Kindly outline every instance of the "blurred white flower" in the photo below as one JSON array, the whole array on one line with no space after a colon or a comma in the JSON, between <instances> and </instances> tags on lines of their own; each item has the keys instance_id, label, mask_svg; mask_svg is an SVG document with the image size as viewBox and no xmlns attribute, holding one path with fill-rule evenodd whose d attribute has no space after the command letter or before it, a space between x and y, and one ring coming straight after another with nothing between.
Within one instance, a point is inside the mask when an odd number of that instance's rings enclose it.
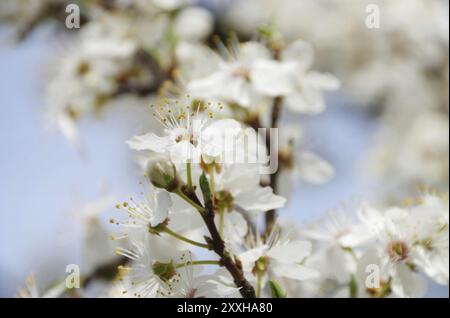
<instances>
[{"instance_id":1,"label":"blurred white flower","mask_svg":"<svg viewBox=\"0 0 450 318\"><path fill-rule=\"evenodd\" d=\"M325 105L321 91L330 90L335 90L339 88L340 84L339 80L330 74L324 74L314 71L309 71L313 63L313 57L314 53L311 45L301 40L297 40L284 49L281 54L281 60L290 63L292 72L294 89L287 94L285 103L290 110L301 113L316 114L324 110Z\"/></svg>"},{"instance_id":2,"label":"blurred white flower","mask_svg":"<svg viewBox=\"0 0 450 318\"><path fill-rule=\"evenodd\" d=\"M414 243L414 247L411 252L415 264L428 276L439 284L448 285L449 279L449 208L448 197L443 197L428 194L423 197L421 203L411 209L409 222L413 228Z\"/></svg>"},{"instance_id":3,"label":"blurred white flower","mask_svg":"<svg viewBox=\"0 0 450 318\"><path fill-rule=\"evenodd\" d=\"M175 10L187 5L193 4L196 0L151 0L154 4L162 9L167 10Z\"/></svg>"},{"instance_id":4,"label":"blurred white flower","mask_svg":"<svg viewBox=\"0 0 450 318\"><path fill-rule=\"evenodd\" d=\"M213 27L214 19L211 13L207 10L200 7L188 7L180 12L175 18L174 23L174 32L181 40L191 42L198 42L206 38L212 31Z\"/></svg>"},{"instance_id":5,"label":"blurred white flower","mask_svg":"<svg viewBox=\"0 0 450 318\"><path fill-rule=\"evenodd\" d=\"M365 257L375 261L374 263L380 266L382 276L385 283L389 282L391 291L399 297L419 297L424 295L426 285L423 278L417 272L417 266L421 267L427 275L441 283L448 284L448 199L444 199L434 196L426 196L423 203L416 206L409 210L397 208L391 208L383 212L372 209L362 210L360 215L363 222L375 235L375 246L367 252Z\"/></svg>"},{"instance_id":6,"label":"blurred white flower","mask_svg":"<svg viewBox=\"0 0 450 318\"><path fill-rule=\"evenodd\" d=\"M334 168L327 162L315 153L304 149L304 146L300 144L304 138L302 129L298 126L291 125L280 128L279 137L279 154L278 154L280 166L279 179L284 181L277 184L278 190L280 194L289 197L292 193L299 180L311 184L320 185L330 180L334 175Z\"/></svg>"},{"instance_id":7,"label":"blurred white flower","mask_svg":"<svg viewBox=\"0 0 450 318\"><path fill-rule=\"evenodd\" d=\"M62 296L66 290L65 282L59 283L47 290L43 291L39 290L37 285L36 278L34 273L31 273L26 279L25 283L25 287L19 288L17 292L16 297L21 298L56 298Z\"/></svg>"},{"instance_id":8,"label":"blurred white flower","mask_svg":"<svg viewBox=\"0 0 450 318\"><path fill-rule=\"evenodd\" d=\"M343 210L329 211L327 217L320 222L299 230L299 235L317 244L314 254L308 259L307 264L319 270L322 278L332 279L340 284L348 283L356 269L357 261L356 257L357 249L373 240L374 236L364 224L358 223L354 220L354 216L349 213ZM323 259L327 259L326 263Z\"/></svg>"},{"instance_id":9,"label":"blurred white flower","mask_svg":"<svg viewBox=\"0 0 450 318\"><path fill-rule=\"evenodd\" d=\"M257 42L247 42L240 44L237 39L232 37L229 49L219 42L218 46L223 60L219 62L215 71L208 76L191 81L187 87L193 96L206 99L218 99L232 103L236 103L244 107L249 107L257 102L265 96L272 96L272 97L289 93L292 89L292 83L289 77L291 70L291 64L273 60L270 52L264 45Z\"/></svg>"},{"instance_id":10,"label":"blurred white flower","mask_svg":"<svg viewBox=\"0 0 450 318\"><path fill-rule=\"evenodd\" d=\"M399 119L395 126L381 131L377 137L375 147L370 154L370 167L375 176L383 177L386 181L387 191L390 193L392 188L396 189L400 188L406 184L428 184L448 188L449 134L449 127L448 116L433 112L420 113L413 117L409 116L403 119ZM397 190L396 193L403 194Z\"/></svg>"}]
</instances>

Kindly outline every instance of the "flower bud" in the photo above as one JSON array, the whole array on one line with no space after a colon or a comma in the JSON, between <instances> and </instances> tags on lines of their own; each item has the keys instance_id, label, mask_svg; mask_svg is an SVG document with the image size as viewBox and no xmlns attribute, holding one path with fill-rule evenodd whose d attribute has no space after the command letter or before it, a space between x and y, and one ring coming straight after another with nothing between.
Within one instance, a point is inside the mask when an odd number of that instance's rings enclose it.
<instances>
[{"instance_id":1,"label":"flower bud","mask_svg":"<svg viewBox=\"0 0 450 318\"><path fill-rule=\"evenodd\" d=\"M177 189L179 185L179 181L176 170L175 166L170 162L162 160L157 160L159 161L154 161L149 163L147 167L147 171L146 176L155 187L166 189L167 191L172 192Z\"/></svg>"}]
</instances>

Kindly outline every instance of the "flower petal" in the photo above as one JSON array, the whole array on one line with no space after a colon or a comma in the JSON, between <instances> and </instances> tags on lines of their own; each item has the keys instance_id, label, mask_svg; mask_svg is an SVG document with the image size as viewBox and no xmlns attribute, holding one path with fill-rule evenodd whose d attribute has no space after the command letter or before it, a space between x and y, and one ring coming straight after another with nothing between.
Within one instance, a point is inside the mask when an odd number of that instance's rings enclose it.
<instances>
[{"instance_id":1,"label":"flower petal","mask_svg":"<svg viewBox=\"0 0 450 318\"><path fill-rule=\"evenodd\" d=\"M253 63L251 74L251 81L257 91L261 93L272 97L277 96L290 94L296 90L296 80L293 72L294 66L292 63L269 60L260 60Z\"/></svg>"},{"instance_id":2,"label":"flower petal","mask_svg":"<svg viewBox=\"0 0 450 318\"><path fill-rule=\"evenodd\" d=\"M305 152L301 152L298 159L299 163L298 171L301 179L307 182L314 184L319 184L323 183L327 181L334 176L334 170L332 166L314 153L303 151Z\"/></svg>"},{"instance_id":3,"label":"flower petal","mask_svg":"<svg viewBox=\"0 0 450 318\"><path fill-rule=\"evenodd\" d=\"M244 63L251 63L256 60L263 59L271 59L271 54L267 47L262 44L258 42L253 41L249 41L242 44L239 51L239 60L243 62Z\"/></svg>"},{"instance_id":4,"label":"flower petal","mask_svg":"<svg viewBox=\"0 0 450 318\"><path fill-rule=\"evenodd\" d=\"M255 188L249 188L237 194L234 198L237 205L250 212L262 212L280 208L284 206L287 200L284 197L274 194L271 187L262 187L258 186Z\"/></svg>"},{"instance_id":5,"label":"flower petal","mask_svg":"<svg viewBox=\"0 0 450 318\"><path fill-rule=\"evenodd\" d=\"M302 262L304 258L311 254L311 244L309 241L295 240L296 241L291 241L286 244L275 246L270 249L267 253L268 256L275 259L280 262L285 263L293 263Z\"/></svg>"},{"instance_id":6,"label":"flower petal","mask_svg":"<svg viewBox=\"0 0 450 318\"><path fill-rule=\"evenodd\" d=\"M291 111L300 113L309 114L317 114L322 112L325 108L325 104L322 97L320 93L315 90L311 90L310 89L308 93L305 89L301 89L302 93L298 92L295 92L286 96L286 105Z\"/></svg>"},{"instance_id":7,"label":"flower petal","mask_svg":"<svg viewBox=\"0 0 450 318\"><path fill-rule=\"evenodd\" d=\"M392 282L391 287L394 293L401 297L410 297L417 298L422 297L425 295L427 287L427 283L425 279L419 274L414 272L404 264L397 264L395 267L395 272L396 274Z\"/></svg>"},{"instance_id":8,"label":"flower petal","mask_svg":"<svg viewBox=\"0 0 450 318\"><path fill-rule=\"evenodd\" d=\"M291 44L283 51L282 56L282 60L289 61L293 61L297 62L300 70L304 72L312 66L314 58L314 54L313 47L308 43L301 40L297 40Z\"/></svg>"},{"instance_id":9,"label":"flower petal","mask_svg":"<svg viewBox=\"0 0 450 318\"><path fill-rule=\"evenodd\" d=\"M275 275L292 279L298 280L302 280L311 279L319 277L319 272L299 264L288 264L280 263L276 262L271 268Z\"/></svg>"},{"instance_id":10,"label":"flower petal","mask_svg":"<svg viewBox=\"0 0 450 318\"><path fill-rule=\"evenodd\" d=\"M312 71L307 74L305 81L306 82L311 86L316 89L321 90L336 90L340 88L340 81L334 76L328 73L321 73Z\"/></svg>"},{"instance_id":11,"label":"flower petal","mask_svg":"<svg viewBox=\"0 0 450 318\"><path fill-rule=\"evenodd\" d=\"M244 271L250 272L254 266L256 261L262 256L263 256L265 251L268 249L268 245L264 245L259 247L248 250L243 253L242 252L239 256L239 260L241 261Z\"/></svg>"},{"instance_id":12,"label":"flower petal","mask_svg":"<svg viewBox=\"0 0 450 318\"><path fill-rule=\"evenodd\" d=\"M167 151L172 142L168 137L160 137L152 133L148 133L144 135L135 136L126 142L131 149L138 150L151 150L160 153Z\"/></svg>"},{"instance_id":13,"label":"flower petal","mask_svg":"<svg viewBox=\"0 0 450 318\"><path fill-rule=\"evenodd\" d=\"M181 163L186 163L189 161L193 163L198 163L200 159L200 152L198 148L188 141L183 140L173 145L170 149L170 158L172 162L176 164Z\"/></svg>"},{"instance_id":14,"label":"flower petal","mask_svg":"<svg viewBox=\"0 0 450 318\"><path fill-rule=\"evenodd\" d=\"M151 225L152 226L156 226L160 224L165 221L168 217L168 212L170 208L172 205L172 201L168 192L166 191L158 191L155 196L155 201L153 215L150 221Z\"/></svg>"}]
</instances>

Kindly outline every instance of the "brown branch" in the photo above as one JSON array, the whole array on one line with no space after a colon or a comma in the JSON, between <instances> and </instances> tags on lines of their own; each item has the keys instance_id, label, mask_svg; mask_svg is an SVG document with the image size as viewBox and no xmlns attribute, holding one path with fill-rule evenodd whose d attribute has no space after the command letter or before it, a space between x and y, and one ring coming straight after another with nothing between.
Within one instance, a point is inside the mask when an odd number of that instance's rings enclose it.
<instances>
[{"instance_id":1,"label":"brown branch","mask_svg":"<svg viewBox=\"0 0 450 318\"><path fill-rule=\"evenodd\" d=\"M225 267L231 275L236 286L240 287L240 292L243 298L256 298L255 290L251 284L247 280L244 275L240 261L234 257L234 260L226 250L224 242L219 233L214 221L215 213L212 201L212 196L205 196L205 206L206 212L200 213L211 236L211 237L207 239L213 250L220 258L220 265ZM194 191L187 191L183 189L185 194L193 201L198 204L202 205Z\"/></svg>"},{"instance_id":2,"label":"brown branch","mask_svg":"<svg viewBox=\"0 0 450 318\"><path fill-rule=\"evenodd\" d=\"M132 67L129 72L121 75L118 79L119 84L117 90L111 95L114 97L126 94L133 94L142 97L158 92L162 85L167 80L172 80L172 71L170 68L166 73L161 67L156 59L150 54L142 49L138 49L132 59ZM152 74L152 81L139 82L136 77L136 72L141 72L146 71Z\"/></svg>"},{"instance_id":3,"label":"brown branch","mask_svg":"<svg viewBox=\"0 0 450 318\"><path fill-rule=\"evenodd\" d=\"M279 97L274 98L272 109L271 120L271 128L278 128L278 124L281 113L282 105L283 101L283 97L279 96ZM271 210L266 212L265 219L266 227L265 232L266 234L270 233L273 228L274 224L275 224L277 215L276 210ZM269 184L272 189L274 193L277 193L277 181L279 173L279 168L274 173L270 175L270 182ZM270 133L268 131L268 135L266 137L266 146L268 151L271 151Z\"/></svg>"},{"instance_id":4,"label":"brown branch","mask_svg":"<svg viewBox=\"0 0 450 318\"><path fill-rule=\"evenodd\" d=\"M98 279L101 280L107 280L105 281L111 280L117 275L118 271L118 266L127 264L126 263L130 260L123 256L115 259L109 262L101 264L82 280L82 287L85 288L89 285L94 281Z\"/></svg>"},{"instance_id":5,"label":"brown branch","mask_svg":"<svg viewBox=\"0 0 450 318\"><path fill-rule=\"evenodd\" d=\"M237 260L234 261L225 249L225 245L219 233L215 224L214 220L215 212L211 209L207 209L206 213L202 214L203 219L211 235L211 241L214 252L220 256L220 264L226 268L229 272L233 278L234 282L236 286L240 287L240 291L241 295L245 298L255 298L255 292L253 287L246 279L243 273L241 265L239 261Z\"/></svg>"},{"instance_id":6,"label":"brown branch","mask_svg":"<svg viewBox=\"0 0 450 318\"><path fill-rule=\"evenodd\" d=\"M27 38L31 33L37 27L43 23L52 19L62 23L63 25L67 15L65 9L68 5L72 3L81 4L79 1L69 0L58 2L49 2L42 5L34 15L24 22L20 21L21 17L17 17L19 23L24 23L18 28L17 35L17 40L21 41ZM88 16L83 12L86 10L80 10L80 23L81 25L85 24L88 20Z\"/></svg>"},{"instance_id":7,"label":"brown branch","mask_svg":"<svg viewBox=\"0 0 450 318\"><path fill-rule=\"evenodd\" d=\"M274 98L272 107L271 120L271 128L278 128L278 123L281 115L283 100L283 96L279 96ZM265 219L266 226L265 230L265 234L268 235L272 230L276 222L277 214L276 210L271 210L266 212ZM277 192L277 182L279 171L281 169L277 169L274 173L270 175L270 185L276 195ZM280 54L281 52L279 43L274 42L272 46L272 55L275 60L280 60ZM270 129L267 137L266 135L266 143L267 151L272 151L271 147L270 134Z\"/></svg>"}]
</instances>

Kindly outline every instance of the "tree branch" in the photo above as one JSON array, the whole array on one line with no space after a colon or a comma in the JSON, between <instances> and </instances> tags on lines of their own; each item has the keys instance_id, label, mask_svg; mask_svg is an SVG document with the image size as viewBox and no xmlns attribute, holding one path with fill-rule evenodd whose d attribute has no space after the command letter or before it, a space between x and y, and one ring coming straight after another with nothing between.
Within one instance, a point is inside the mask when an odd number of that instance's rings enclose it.
<instances>
[{"instance_id":1,"label":"tree branch","mask_svg":"<svg viewBox=\"0 0 450 318\"><path fill-rule=\"evenodd\" d=\"M256 296L254 288L247 280L244 275L240 261L236 258L232 258L225 248L225 244L221 237L214 221L215 213L211 194L208 183L205 176L203 174L200 180L200 184L204 196L205 204L205 211L200 213L211 236L209 243L214 251L220 258L220 264L226 268L233 278L233 280L237 287L240 287L240 293L245 298L255 298ZM201 205L201 203L193 190L189 192L185 193L191 200Z\"/></svg>"},{"instance_id":2,"label":"tree branch","mask_svg":"<svg viewBox=\"0 0 450 318\"><path fill-rule=\"evenodd\" d=\"M118 266L126 264L129 260L126 256L123 256L116 258L110 262L106 263L100 265L82 280L82 287L85 288L96 279L104 280L108 281L113 279L117 275L118 271Z\"/></svg>"},{"instance_id":3,"label":"tree branch","mask_svg":"<svg viewBox=\"0 0 450 318\"><path fill-rule=\"evenodd\" d=\"M278 128L278 124L281 113L282 105L283 101L283 97L279 96L279 97L274 98L272 109L271 120L271 128ZM266 213L265 217L265 221L266 225L265 233L270 233L276 221L276 210L271 210ZM274 193L277 193L277 181L279 173L279 168L274 173L270 175L270 182L269 184L272 189ZM267 137L266 135L266 147L269 152L271 145L269 132Z\"/></svg>"}]
</instances>

